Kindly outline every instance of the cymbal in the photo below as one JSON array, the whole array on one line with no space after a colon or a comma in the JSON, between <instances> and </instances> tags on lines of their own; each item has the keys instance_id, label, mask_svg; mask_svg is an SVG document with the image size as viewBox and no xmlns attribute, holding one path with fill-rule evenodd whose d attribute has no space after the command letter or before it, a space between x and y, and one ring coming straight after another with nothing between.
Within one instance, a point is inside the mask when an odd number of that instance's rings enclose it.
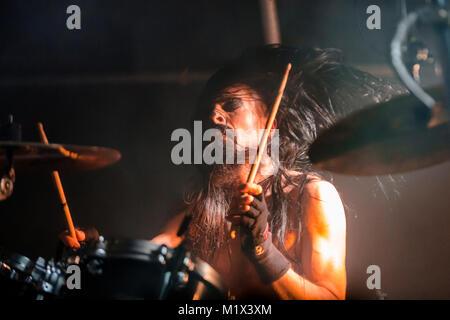
<instances>
[{"instance_id":1,"label":"cymbal","mask_svg":"<svg viewBox=\"0 0 450 320\"><path fill-rule=\"evenodd\" d=\"M121 158L121 154L116 150L104 147L51 144L32 142L0 141L0 168L4 168L7 164L7 154L9 151L13 153L13 166L16 171L22 171L27 172L60 170L65 171L79 171L99 169L113 164Z\"/></svg>"},{"instance_id":2,"label":"cymbal","mask_svg":"<svg viewBox=\"0 0 450 320\"><path fill-rule=\"evenodd\" d=\"M373 105L353 113L337 122L335 125L321 133L311 146L309 153L310 158L315 167L337 173L361 176L395 174L419 169L434 165L450 160L450 126L443 103L438 102L433 109L429 109L411 94L396 97L385 103ZM426 90L438 101L443 99L443 89L439 88Z\"/></svg>"}]
</instances>

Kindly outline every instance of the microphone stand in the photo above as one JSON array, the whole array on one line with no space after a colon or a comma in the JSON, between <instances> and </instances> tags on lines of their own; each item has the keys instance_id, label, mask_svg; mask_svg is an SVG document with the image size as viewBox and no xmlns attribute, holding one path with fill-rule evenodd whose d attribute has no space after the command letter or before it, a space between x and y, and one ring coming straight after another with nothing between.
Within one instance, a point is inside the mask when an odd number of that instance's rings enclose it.
<instances>
[{"instance_id":1,"label":"microphone stand","mask_svg":"<svg viewBox=\"0 0 450 320\"><path fill-rule=\"evenodd\" d=\"M442 51L442 64L444 79L444 90L445 104L447 108L448 115L450 115L450 13L447 4L447 0L434 0L433 3L436 8L438 16L442 20L436 26L442 40L441 53Z\"/></svg>"}]
</instances>

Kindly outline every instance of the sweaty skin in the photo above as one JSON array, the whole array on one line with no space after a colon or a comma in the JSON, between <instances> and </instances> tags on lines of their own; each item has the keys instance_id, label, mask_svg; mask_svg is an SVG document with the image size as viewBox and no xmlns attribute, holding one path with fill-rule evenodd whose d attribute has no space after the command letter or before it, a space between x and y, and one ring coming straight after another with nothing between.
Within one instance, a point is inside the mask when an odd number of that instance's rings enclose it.
<instances>
[{"instance_id":1,"label":"sweaty skin","mask_svg":"<svg viewBox=\"0 0 450 320\"><path fill-rule=\"evenodd\" d=\"M285 246L290 248L295 241L301 245L291 247L300 258L303 271L302 275L298 274L292 268L279 279L269 285L280 299L310 300L321 299L345 299L346 289L346 269L345 265L346 247L346 222L344 209L338 193L332 184L322 180L314 179L306 185L301 199L302 213L302 228L300 241L296 241L292 233L286 235ZM244 145L251 145L257 143L252 136L246 136L245 131L251 129L264 129L267 119L268 109L260 99L255 99L256 93L244 85L237 85L227 89L223 93L224 98L215 102L211 115L211 120L218 125L222 125L235 130L242 129L242 133L237 136L237 143ZM262 189L258 184L245 184L249 169L243 166L242 171L239 175L244 186L237 195L238 208L242 212L248 211L248 206L253 201L252 197L260 193ZM152 239L153 242L164 244L170 247L175 247L183 240L175 235L184 216L182 212L169 222L162 233ZM66 233L60 235L61 240L68 246L73 246L74 240ZM260 172L271 172L267 166L271 166L271 161L262 161ZM81 231L76 233L79 241L85 240ZM267 176L257 175L256 181L260 181ZM296 194L296 190L284 190L288 193ZM270 202L270 194L266 197ZM243 261L243 270L246 265ZM299 211L292 214L300 214Z\"/></svg>"},{"instance_id":2,"label":"sweaty skin","mask_svg":"<svg viewBox=\"0 0 450 320\"><path fill-rule=\"evenodd\" d=\"M280 299L309 300L324 300L345 299L346 289L346 270L345 266L346 244L346 223L344 209L338 193L331 183L321 180L314 180L306 185L302 199L303 210L301 239L297 254L300 258L303 269L303 275L299 275L292 268L282 277L270 285ZM152 239L152 241L170 246L177 246L182 239L176 236L176 231L183 218L182 214L170 221L163 233ZM241 194L248 193L255 196L260 193L260 186L256 184L247 184ZM250 203L249 196L243 196L241 205ZM285 239L285 245L289 247L289 239Z\"/></svg>"},{"instance_id":3,"label":"sweaty skin","mask_svg":"<svg viewBox=\"0 0 450 320\"><path fill-rule=\"evenodd\" d=\"M302 209L302 228L300 244L296 249L296 256L300 257L304 275L297 274L292 268L279 279L270 285L280 299L312 300L317 299L345 299L346 289L346 269L345 265L346 247L346 222L344 209L339 194L331 183L319 179L315 179L306 185L301 201ZM241 129L246 130L253 128L259 129L264 128L267 118L267 108L260 99L254 99L256 94L248 87L236 85L224 91L225 98L221 101L215 103L211 117L214 123L226 126L235 130ZM176 231L183 217L182 213L173 219L167 226L163 233L151 240L173 246L178 245L182 240L176 236ZM238 197L238 207L241 212L246 212L255 195L261 193L262 188L257 184L245 184ZM237 143L252 143L251 138L243 134L238 137ZM264 166L271 166L270 162L262 161L260 172L271 172ZM294 240L291 233L285 238L285 245L290 246ZM243 183L245 183L248 171L244 169L240 175ZM258 176L257 181L261 181L264 177Z\"/></svg>"},{"instance_id":4,"label":"sweaty skin","mask_svg":"<svg viewBox=\"0 0 450 320\"><path fill-rule=\"evenodd\" d=\"M324 299L345 299L346 289L346 269L345 265L346 245L346 222L344 209L338 193L332 184L325 181L310 182L306 188L303 198L304 207L302 221L302 229L300 243L300 255L303 268L304 276L300 276L291 269L280 279L271 284L281 299L311 300Z\"/></svg>"}]
</instances>

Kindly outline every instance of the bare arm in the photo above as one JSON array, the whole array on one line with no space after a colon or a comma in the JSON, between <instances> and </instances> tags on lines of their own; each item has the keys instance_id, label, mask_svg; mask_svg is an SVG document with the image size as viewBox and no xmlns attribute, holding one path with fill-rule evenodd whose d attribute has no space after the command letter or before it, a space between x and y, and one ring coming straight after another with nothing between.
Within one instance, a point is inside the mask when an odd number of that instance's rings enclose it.
<instances>
[{"instance_id":1,"label":"bare arm","mask_svg":"<svg viewBox=\"0 0 450 320\"><path fill-rule=\"evenodd\" d=\"M300 255L305 276L298 275L292 268L278 280L270 284L282 299L312 300L321 299L345 299L346 285L345 257L346 253L346 223L344 209L340 197L333 185L324 181L310 182L306 187L303 203L302 234L300 244Z\"/></svg>"},{"instance_id":2,"label":"bare arm","mask_svg":"<svg viewBox=\"0 0 450 320\"><path fill-rule=\"evenodd\" d=\"M176 235L179 228L183 220L184 216L184 211L170 220L164 228L161 233L152 239L150 241L160 244L164 244L169 247L173 248L177 246L181 243L182 239Z\"/></svg>"}]
</instances>

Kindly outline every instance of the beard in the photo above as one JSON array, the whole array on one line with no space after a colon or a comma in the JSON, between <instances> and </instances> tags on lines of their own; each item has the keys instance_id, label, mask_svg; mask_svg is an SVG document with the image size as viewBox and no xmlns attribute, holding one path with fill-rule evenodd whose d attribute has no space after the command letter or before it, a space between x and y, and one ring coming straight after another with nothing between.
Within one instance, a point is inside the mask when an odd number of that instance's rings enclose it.
<instances>
[{"instance_id":1,"label":"beard","mask_svg":"<svg viewBox=\"0 0 450 320\"><path fill-rule=\"evenodd\" d=\"M245 182L247 176L251 166L248 164L214 164L201 167L202 181L196 192L192 193L186 201L187 209L187 214L190 214L192 218L186 233L186 239L192 253L202 259L211 264L217 250L222 248L227 245L228 233L230 222L226 219L233 207L232 203L238 192L239 186Z\"/></svg>"},{"instance_id":2,"label":"beard","mask_svg":"<svg viewBox=\"0 0 450 320\"><path fill-rule=\"evenodd\" d=\"M229 227L230 223L226 218L234 207L234 200L239 193L239 187L246 182L251 168L249 161L250 149L244 147L238 146L235 139L233 151L234 159L234 164L219 164L205 165L201 167L201 181L200 186L196 188L197 191L191 194L186 201L187 208L187 212L192 218L186 234L187 242L193 254L210 263L214 257L215 252L219 249L227 245ZM245 159L243 164L238 164L237 159ZM224 155L228 151L226 143L224 146ZM256 155L256 149L252 152Z\"/></svg>"}]
</instances>

